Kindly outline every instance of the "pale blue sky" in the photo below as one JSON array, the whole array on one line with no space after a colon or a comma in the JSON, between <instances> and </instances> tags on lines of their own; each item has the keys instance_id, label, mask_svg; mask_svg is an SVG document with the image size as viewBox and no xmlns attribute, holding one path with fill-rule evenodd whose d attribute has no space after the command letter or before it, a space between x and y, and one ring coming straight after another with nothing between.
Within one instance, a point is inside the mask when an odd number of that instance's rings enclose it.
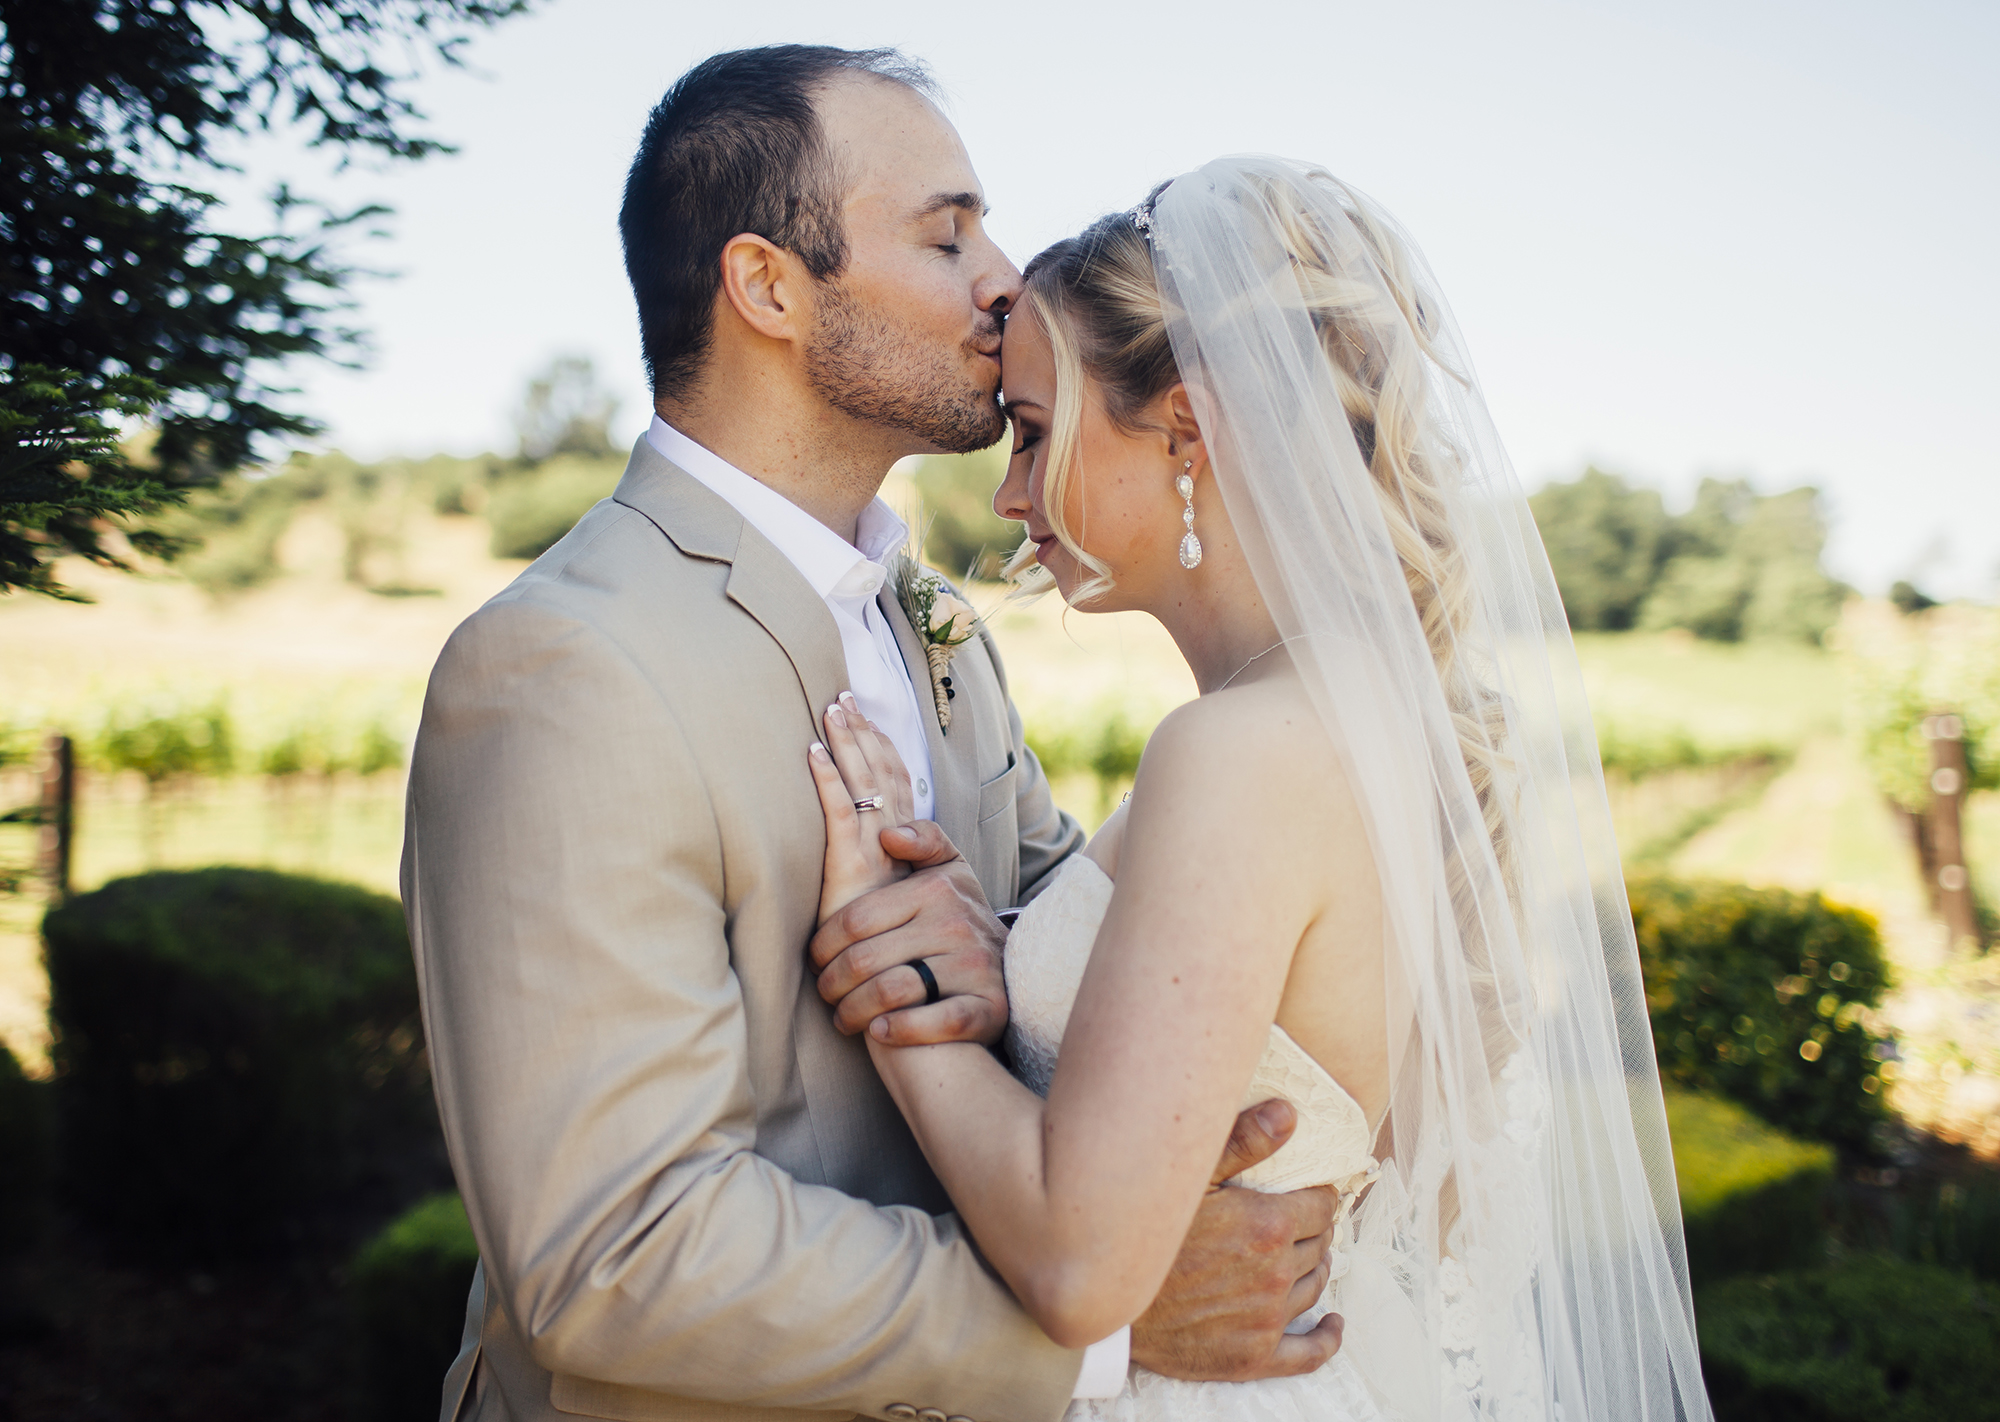
<instances>
[{"instance_id":1,"label":"pale blue sky","mask_svg":"<svg viewBox=\"0 0 2000 1422\"><path fill-rule=\"evenodd\" d=\"M359 292L377 352L364 374L301 370L308 406L332 425L330 441L364 456L510 446L508 413L525 378L555 352L589 353L624 400L617 433L635 434L647 408L614 227L619 185L644 114L678 73L714 50L782 40L899 45L933 65L994 205L993 231L1016 260L1215 154L1256 149L1320 161L1385 204L1422 244L1460 318L1522 481L1531 488L1594 461L1685 497L1701 473L1746 474L1767 489L1812 480L1828 492L1834 570L1872 591L1911 572L1938 592L1992 597L2000 587L2000 459L1994 443L2000 213L2000 8L1975 0L1621 3L1183 3L1109 6L1071 0L970 7L888 0L671 5L641 0L552 0L472 45L470 73L437 72L415 91L459 156L303 185L397 207L393 238L356 255L402 275Z\"/></svg>"}]
</instances>

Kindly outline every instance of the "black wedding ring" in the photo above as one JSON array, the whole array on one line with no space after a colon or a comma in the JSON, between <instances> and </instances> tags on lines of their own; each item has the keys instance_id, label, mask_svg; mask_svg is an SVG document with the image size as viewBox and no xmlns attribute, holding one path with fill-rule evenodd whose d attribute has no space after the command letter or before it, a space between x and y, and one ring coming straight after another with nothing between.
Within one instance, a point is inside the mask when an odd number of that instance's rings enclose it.
<instances>
[{"instance_id":1,"label":"black wedding ring","mask_svg":"<svg viewBox=\"0 0 2000 1422\"><path fill-rule=\"evenodd\" d=\"M941 995L937 981L927 963L921 959L910 961L907 965L915 970L924 984L926 995L925 1004L930 1005L941 1001Z\"/></svg>"}]
</instances>

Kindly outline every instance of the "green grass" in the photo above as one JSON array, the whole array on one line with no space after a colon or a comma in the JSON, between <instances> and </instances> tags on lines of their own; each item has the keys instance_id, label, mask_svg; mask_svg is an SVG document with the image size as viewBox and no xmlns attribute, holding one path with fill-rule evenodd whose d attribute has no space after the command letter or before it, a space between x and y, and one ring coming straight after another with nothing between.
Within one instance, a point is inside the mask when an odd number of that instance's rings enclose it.
<instances>
[{"instance_id":1,"label":"green grass","mask_svg":"<svg viewBox=\"0 0 2000 1422\"><path fill-rule=\"evenodd\" d=\"M1592 710L1611 763L1623 756L1636 763L1705 764L1740 756L1793 749L1812 737L1839 729L1842 682L1838 660L1828 651L1793 643L1716 644L1673 633L1578 634L1575 641Z\"/></svg>"},{"instance_id":2,"label":"green grass","mask_svg":"<svg viewBox=\"0 0 2000 1422\"><path fill-rule=\"evenodd\" d=\"M1817 1263L1823 1238L1820 1205L1835 1169L1835 1153L1829 1146L1801 1141L1763 1122L1726 1099L1668 1087L1666 1105L1691 1273L1699 1283L1737 1273Z\"/></svg>"}]
</instances>

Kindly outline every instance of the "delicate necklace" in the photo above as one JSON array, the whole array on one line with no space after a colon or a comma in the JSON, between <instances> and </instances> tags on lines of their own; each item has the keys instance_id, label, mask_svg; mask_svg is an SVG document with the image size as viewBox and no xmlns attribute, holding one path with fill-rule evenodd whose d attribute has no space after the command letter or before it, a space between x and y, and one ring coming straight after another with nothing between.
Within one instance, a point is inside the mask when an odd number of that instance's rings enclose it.
<instances>
[{"instance_id":1,"label":"delicate necklace","mask_svg":"<svg viewBox=\"0 0 2000 1422\"><path fill-rule=\"evenodd\" d=\"M1226 689L1240 674L1256 661L1285 645L1289 639L1281 639L1254 655L1236 669L1216 690Z\"/></svg>"}]
</instances>

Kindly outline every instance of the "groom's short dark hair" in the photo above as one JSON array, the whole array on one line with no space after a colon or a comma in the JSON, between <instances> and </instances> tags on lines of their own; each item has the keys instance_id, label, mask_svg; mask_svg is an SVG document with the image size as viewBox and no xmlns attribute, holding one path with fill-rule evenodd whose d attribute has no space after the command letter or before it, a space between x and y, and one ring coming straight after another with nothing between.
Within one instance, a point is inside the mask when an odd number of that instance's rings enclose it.
<instances>
[{"instance_id":1,"label":"groom's short dark hair","mask_svg":"<svg viewBox=\"0 0 2000 1422\"><path fill-rule=\"evenodd\" d=\"M752 231L798 256L817 281L837 277L847 258L840 175L835 171L815 106L817 92L842 71L869 74L929 94L935 89L923 66L892 49L853 51L826 46L778 45L719 54L701 62L677 80L650 115L626 181L620 223L626 267L637 305L644 357L655 396L683 396L695 386L711 340L713 304L720 287L719 255L728 239Z\"/></svg>"}]
</instances>

